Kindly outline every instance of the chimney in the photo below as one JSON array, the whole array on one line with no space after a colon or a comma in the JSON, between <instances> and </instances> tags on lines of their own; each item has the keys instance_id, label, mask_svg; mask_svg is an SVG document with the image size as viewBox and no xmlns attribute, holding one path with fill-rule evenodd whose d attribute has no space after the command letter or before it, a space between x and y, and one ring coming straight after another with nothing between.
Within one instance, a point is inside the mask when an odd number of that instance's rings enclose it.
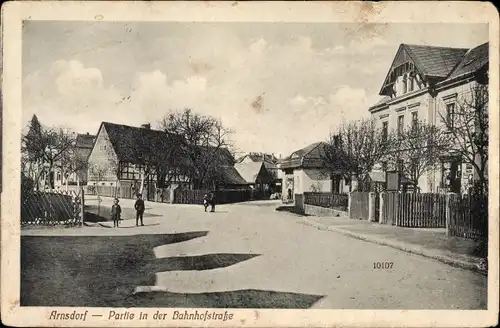
<instances>
[{"instance_id":1,"label":"chimney","mask_svg":"<svg viewBox=\"0 0 500 328\"><path fill-rule=\"evenodd\" d=\"M87 132L86 134L88 137L89 133L89 132Z\"/></svg>"},{"instance_id":2,"label":"chimney","mask_svg":"<svg viewBox=\"0 0 500 328\"><path fill-rule=\"evenodd\" d=\"M147 123L149 124L142 124L141 127L145 129L149 129L147 130L151 129L151 124Z\"/></svg>"}]
</instances>

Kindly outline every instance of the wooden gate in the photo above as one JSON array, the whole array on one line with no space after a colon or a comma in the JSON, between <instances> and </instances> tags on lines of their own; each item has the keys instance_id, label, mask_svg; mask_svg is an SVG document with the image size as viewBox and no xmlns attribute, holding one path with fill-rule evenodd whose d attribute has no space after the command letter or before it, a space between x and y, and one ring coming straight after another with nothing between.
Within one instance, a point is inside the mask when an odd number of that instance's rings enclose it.
<instances>
[{"instance_id":1,"label":"wooden gate","mask_svg":"<svg viewBox=\"0 0 500 328\"><path fill-rule=\"evenodd\" d=\"M383 200L383 216L384 217L380 218L382 224L395 225L399 207L399 193L395 192L386 192L382 194Z\"/></svg>"}]
</instances>

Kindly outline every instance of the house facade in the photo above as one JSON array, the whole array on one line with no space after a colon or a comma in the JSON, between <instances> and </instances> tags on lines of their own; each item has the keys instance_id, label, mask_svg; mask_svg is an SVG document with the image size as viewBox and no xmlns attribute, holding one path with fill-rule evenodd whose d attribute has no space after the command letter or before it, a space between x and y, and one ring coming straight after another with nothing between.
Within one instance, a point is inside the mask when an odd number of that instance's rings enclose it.
<instances>
[{"instance_id":1,"label":"house facade","mask_svg":"<svg viewBox=\"0 0 500 328\"><path fill-rule=\"evenodd\" d=\"M344 179L339 176L332 176L325 167L323 163L324 153L327 146L326 142L317 142L295 151L289 156L280 162L280 168L284 173L282 199L285 202L294 202L295 198L304 194L304 192L343 192L350 190Z\"/></svg>"},{"instance_id":2,"label":"house facade","mask_svg":"<svg viewBox=\"0 0 500 328\"><path fill-rule=\"evenodd\" d=\"M102 122L88 160L88 167L89 185L96 185L116 188L119 184L120 197L130 197L140 189L142 182L144 198L148 200L154 200L156 193L165 188L175 189L180 188L193 189L193 183L188 177L188 170L185 157L180 151L176 157L168 158L162 155L169 151L168 147L182 147L171 139L176 137L165 132L151 129L149 124L138 127ZM220 156L220 176L217 183L225 187L233 185L240 187L246 184L244 180L237 176L237 172L231 168L233 161L231 154L225 149L217 149ZM212 149L200 149L200 151L215 151ZM158 167L163 164L163 171L159 171Z\"/></svg>"},{"instance_id":3,"label":"house facade","mask_svg":"<svg viewBox=\"0 0 500 328\"><path fill-rule=\"evenodd\" d=\"M391 65L379 93L384 98L368 109L385 135L392 131L401 131L418 120L439 126L444 126L444 120L453 120L453 114L459 103L465 99L470 98L472 89L479 84L488 84L488 42L471 49L440 47L401 44ZM464 159L450 152L442 155L440 169L430 170L422 175L418 182L418 186L422 192L437 192L442 191L463 192L469 188L474 178L472 165L465 163ZM375 171L384 171L385 165L376 166ZM398 168L389 168L395 170Z\"/></svg>"}]
</instances>

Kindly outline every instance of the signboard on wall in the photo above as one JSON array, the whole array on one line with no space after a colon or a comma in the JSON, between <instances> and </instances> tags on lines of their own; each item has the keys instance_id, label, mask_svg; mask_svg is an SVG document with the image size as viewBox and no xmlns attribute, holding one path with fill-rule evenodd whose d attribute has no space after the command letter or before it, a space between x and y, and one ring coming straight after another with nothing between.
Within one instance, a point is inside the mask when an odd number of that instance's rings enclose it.
<instances>
[{"instance_id":1,"label":"signboard on wall","mask_svg":"<svg viewBox=\"0 0 500 328\"><path fill-rule=\"evenodd\" d=\"M400 187L400 177L398 172L396 171L392 172L386 172L386 179L387 185L386 190L389 191L399 191Z\"/></svg>"}]
</instances>

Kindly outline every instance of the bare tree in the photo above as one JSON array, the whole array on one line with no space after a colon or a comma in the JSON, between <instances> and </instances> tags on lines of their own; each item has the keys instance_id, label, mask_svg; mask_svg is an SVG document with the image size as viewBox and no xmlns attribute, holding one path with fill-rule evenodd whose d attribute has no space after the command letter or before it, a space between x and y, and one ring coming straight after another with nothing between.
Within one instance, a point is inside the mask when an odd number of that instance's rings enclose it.
<instances>
[{"instance_id":1,"label":"bare tree","mask_svg":"<svg viewBox=\"0 0 500 328\"><path fill-rule=\"evenodd\" d=\"M172 111L164 117L160 123L161 128L167 132L178 137L179 146L178 150L182 151L182 162L179 166L193 185L195 189L208 188L213 188L216 181L221 176L221 168L223 164L227 164L231 160L229 151L232 147L232 143L229 139L232 131L224 127L220 121L210 116L203 116L195 113L190 109L184 109L182 112L178 111Z\"/></svg>"},{"instance_id":2,"label":"bare tree","mask_svg":"<svg viewBox=\"0 0 500 328\"><path fill-rule=\"evenodd\" d=\"M56 165L60 170L65 179L66 190L68 187L68 182L70 174L75 174L76 178L77 186L80 187L80 178L79 173L84 170L88 170L88 161L87 157L79 150L75 140L72 146L67 148L61 155L59 160L57 161Z\"/></svg>"},{"instance_id":3,"label":"bare tree","mask_svg":"<svg viewBox=\"0 0 500 328\"><path fill-rule=\"evenodd\" d=\"M49 188L54 189L54 169L64 155L75 143L75 134L68 129L44 127L40 123L35 115L34 115L30 123L29 129L27 134L23 135L21 140L22 144L21 150L27 160L34 169L35 179L35 184L38 189L40 177L45 173L49 175Z\"/></svg>"},{"instance_id":4,"label":"bare tree","mask_svg":"<svg viewBox=\"0 0 500 328\"><path fill-rule=\"evenodd\" d=\"M358 181L363 181L368 174L372 169L383 157L389 148L390 142L383 133L381 129L377 128L376 121L371 119L353 121L344 123L336 134L331 134L322 159L327 170L333 174L341 174L344 178L349 179L353 177Z\"/></svg>"},{"instance_id":5,"label":"bare tree","mask_svg":"<svg viewBox=\"0 0 500 328\"><path fill-rule=\"evenodd\" d=\"M426 172L436 169L440 163L440 158L449 148L449 137L444 130L437 126L421 121L414 121L411 126L408 126L399 133L393 133L391 139L391 150L387 151L384 160L390 165L401 173L408 181L408 183L414 186L414 192L417 192L418 182L419 178Z\"/></svg>"},{"instance_id":6,"label":"bare tree","mask_svg":"<svg viewBox=\"0 0 500 328\"><path fill-rule=\"evenodd\" d=\"M474 168L476 179L475 191L482 195L487 194L488 190L487 168L488 162L489 122L488 106L489 102L489 96L488 85L475 83L470 89L459 97L455 105L445 111L440 111L439 113L446 128L452 139L450 151L461 157L466 163L470 164Z\"/></svg>"}]
</instances>

